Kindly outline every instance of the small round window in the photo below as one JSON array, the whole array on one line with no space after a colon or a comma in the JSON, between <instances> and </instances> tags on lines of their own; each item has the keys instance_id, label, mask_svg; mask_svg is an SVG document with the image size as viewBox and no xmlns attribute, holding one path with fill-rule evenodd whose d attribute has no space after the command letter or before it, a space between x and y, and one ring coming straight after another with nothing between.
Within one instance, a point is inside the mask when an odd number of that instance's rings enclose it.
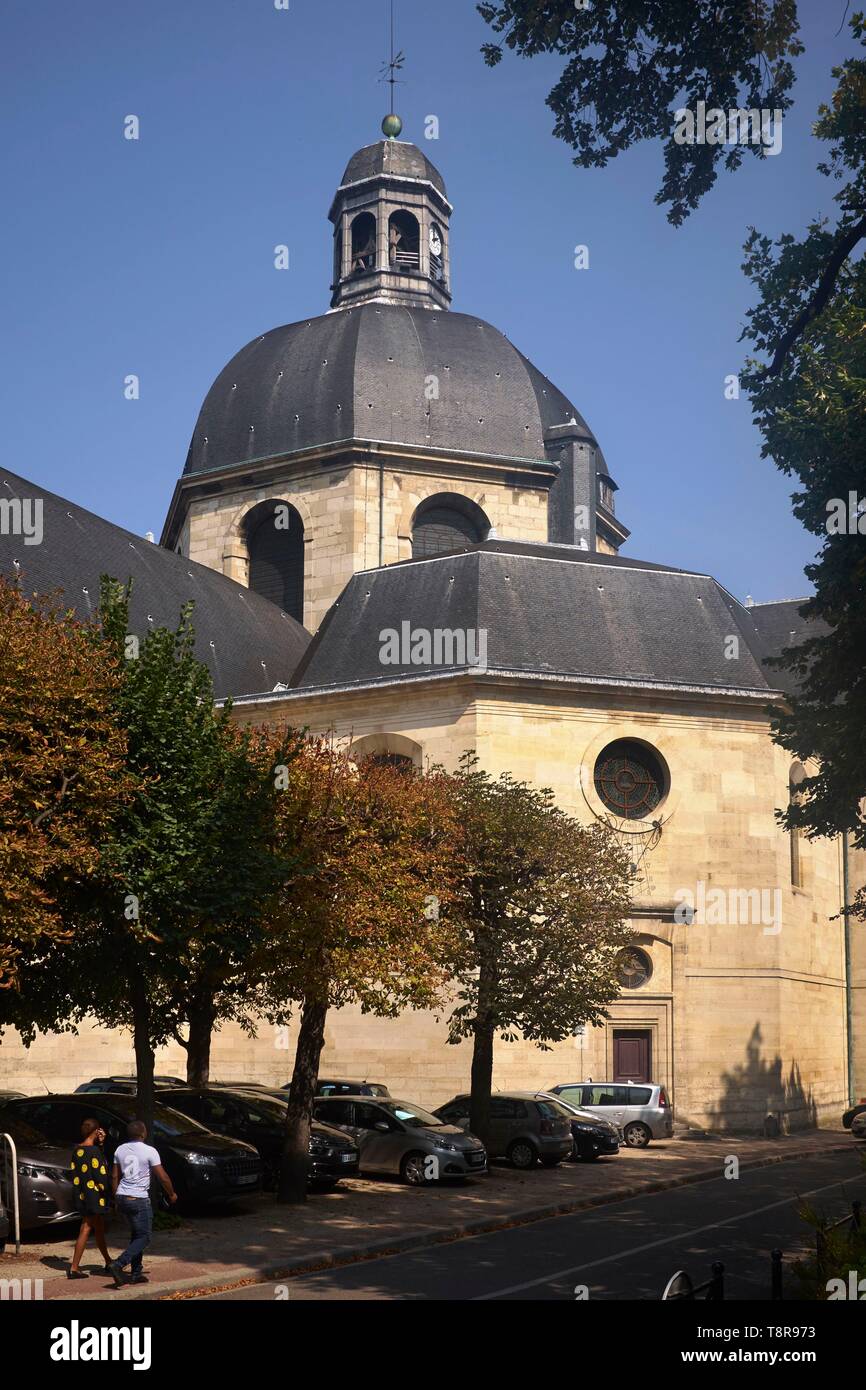
<instances>
[{"instance_id":1,"label":"small round window","mask_svg":"<svg viewBox=\"0 0 866 1390\"><path fill-rule=\"evenodd\" d=\"M652 974L652 963L648 955L643 951L637 948L627 948L620 955L617 962L617 979L622 988L636 989L648 981Z\"/></svg>"},{"instance_id":2,"label":"small round window","mask_svg":"<svg viewBox=\"0 0 866 1390\"><path fill-rule=\"evenodd\" d=\"M666 791L666 777L661 761L647 745L629 740L619 740L608 745L600 754L594 767L594 783L597 794L606 807L615 814L626 819L639 819L648 817L661 801Z\"/></svg>"}]
</instances>

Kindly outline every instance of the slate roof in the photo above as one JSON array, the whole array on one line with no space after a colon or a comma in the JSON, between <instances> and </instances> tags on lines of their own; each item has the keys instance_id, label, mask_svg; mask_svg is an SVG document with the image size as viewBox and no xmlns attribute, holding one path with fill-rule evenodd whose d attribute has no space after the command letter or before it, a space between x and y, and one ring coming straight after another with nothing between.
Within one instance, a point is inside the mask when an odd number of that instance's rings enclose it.
<instances>
[{"instance_id":1,"label":"slate roof","mask_svg":"<svg viewBox=\"0 0 866 1390\"><path fill-rule=\"evenodd\" d=\"M326 444L354 439L392 443L533 462L545 460L543 430L574 419L591 441L593 434L572 403L491 324L468 314L384 304L365 304L270 330L245 346L220 373L204 400L193 435L184 471L186 475L269 459ZM439 399L428 400L424 385L430 375L439 378Z\"/></svg>"},{"instance_id":2,"label":"slate roof","mask_svg":"<svg viewBox=\"0 0 866 1390\"><path fill-rule=\"evenodd\" d=\"M130 631L142 635L151 627L177 627L181 606L191 598L195 604L196 655L210 667L217 697L272 690L277 683L287 683L311 637L302 626L269 601L220 574L123 529L9 471L0 468L0 499L27 498L43 500L43 543L26 545L20 535L0 534L0 574L9 579L19 576L22 589L29 594L63 590L65 603L85 619L98 607L100 574L106 573L122 581L133 578Z\"/></svg>"},{"instance_id":3,"label":"slate roof","mask_svg":"<svg viewBox=\"0 0 866 1390\"><path fill-rule=\"evenodd\" d=\"M382 140L357 151L349 161L341 181L341 187L378 175L385 175L424 180L431 183L443 196L447 197L444 180L439 172L419 148L410 142L395 140Z\"/></svg>"},{"instance_id":4,"label":"slate roof","mask_svg":"<svg viewBox=\"0 0 866 1390\"><path fill-rule=\"evenodd\" d=\"M763 634L744 607L710 576L562 546L486 542L444 555L355 574L313 639L290 684L299 691L369 685L454 672L454 668L430 663L387 665L381 662L382 633L408 622L411 629L487 630L487 671L601 683L611 682L759 695L780 689L776 675L765 671L762 660L775 649L775 635ZM729 636L740 637L738 658L726 658Z\"/></svg>"},{"instance_id":5,"label":"slate roof","mask_svg":"<svg viewBox=\"0 0 866 1390\"><path fill-rule=\"evenodd\" d=\"M800 610L807 599L797 598L751 605L746 611L755 629L757 642L764 658L778 655L784 648L797 646L808 637L816 636L829 630L821 620L803 618ZM768 680L789 694L796 690L797 680L791 672L767 667Z\"/></svg>"}]
</instances>

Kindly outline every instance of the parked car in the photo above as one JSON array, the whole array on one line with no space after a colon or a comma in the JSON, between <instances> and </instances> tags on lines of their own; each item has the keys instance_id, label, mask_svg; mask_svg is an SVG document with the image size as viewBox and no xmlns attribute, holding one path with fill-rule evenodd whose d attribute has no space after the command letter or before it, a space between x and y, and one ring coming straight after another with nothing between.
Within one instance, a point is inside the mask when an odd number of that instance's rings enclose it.
<instances>
[{"instance_id":1,"label":"parked car","mask_svg":"<svg viewBox=\"0 0 866 1390\"><path fill-rule=\"evenodd\" d=\"M641 1084L634 1083L584 1082L561 1084L549 1087L549 1092L572 1105L599 1115L615 1125L622 1133L628 1147L644 1148L653 1139L670 1138L674 1132L671 1108L663 1085L651 1083Z\"/></svg>"},{"instance_id":2,"label":"parked car","mask_svg":"<svg viewBox=\"0 0 866 1390\"><path fill-rule=\"evenodd\" d=\"M391 1092L384 1084L365 1081L335 1080L318 1080L315 1094L324 1096L331 1095L355 1095L389 1097ZM283 1089L288 1091L291 1083L287 1083Z\"/></svg>"},{"instance_id":3,"label":"parked car","mask_svg":"<svg viewBox=\"0 0 866 1390\"><path fill-rule=\"evenodd\" d=\"M486 1172L487 1157L483 1144L476 1137L411 1103L395 1100L389 1097L339 1096L317 1097L313 1112L316 1120L336 1127L351 1136L360 1149L361 1171L397 1174L407 1183L420 1186L437 1178L463 1177Z\"/></svg>"},{"instance_id":4,"label":"parked car","mask_svg":"<svg viewBox=\"0 0 866 1390\"><path fill-rule=\"evenodd\" d=\"M866 1139L866 1109L854 1117L851 1127L852 1136L857 1139Z\"/></svg>"},{"instance_id":5,"label":"parked car","mask_svg":"<svg viewBox=\"0 0 866 1390\"><path fill-rule=\"evenodd\" d=\"M158 1102L150 1136L181 1200L213 1202L232 1200L262 1188L263 1163L252 1146L212 1132L181 1113ZM92 1116L106 1129L105 1153L110 1161L118 1144L125 1141L127 1124L136 1117L134 1098L120 1094L94 1093L86 1095L70 1094L11 1101L0 1113L0 1129L8 1116L22 1121L45 1136L54 1149L65 1151L66 1162L79 1139L81 1121Z\"/></svg>"},{"instance_id":6,"label":"parked car","mask_svg":"<svg viewBox=\"0 0 866 1390\"><path fill-rule=\"evenodd\" d=\"M22 1231L44 1226L78 1221L80 1217L79 1205L69 1169L72 1146L61 1146L50 1143L48 1137L5 1109L0 1114L0 1132L9 1132L16 1147L20 1224ZM8 1149L0 1161L0 1170L11 1162ZM7 1220L11 1226L12 1202L11 1192L8 1196Z\"/></svg>"},{"instance_id":7,"label":"parked car","mask_svg":"<svg viewBox=\"0 0 866 1390\"><path fill-rule=\"evenodd\" d=\"M9 1100L23 1097L25 1093L14 1090L0 1090L0 1106L4 1105Z\"/></svg>"},{"instance_id":8,"label":"parked car","mask_svg":"<svg viewBox=\"0 0 866 1390\"><path fill-rule=\"evenodd\" d=\"M566 1110L570 1116L573 1148L572 1157L576 1160L591 1162L602 1156L612 1156L618 1154L620 1146L620 1132L614 1124L590 1111L584 1110L573 1106L561 1097L556 1097L549 1093L539 1092L536 1096L537 1100L547 1099L554 1100Z\"/></svg>"},{"instance_id":9,"label":"parked car","mask_svg":"<svg viewBox=\"0 0 866 1390\"><path fill-rule=\"evenodd\" d=\"M215 1133L228 1135L252 1145L258 1152L264 1164L266 1186L275 1186L283 1144L287 1097L285 1092L279 1101L266 1093L217 1087L197 1089L168 1089L160 1094L166 1104L198 1121ZM309 1186L318 1191L332 1189L341 1178L357 1175L359 1167L359 1147L345 1134L329 1125L312 1121L309 1145L310 1161Z\"/></svg>"},{"instance_id":10,"label":"parked car","mask_svg":"<svg viewBox=\"0 0 866 1390\"><path fill-rule=\"evenodd\" d=\"M554 1097L541 1099L534 1091L495 1093L491 1099L490 1133L488 1149L491 1157L507 1158L515 1168L530 1169L540 1161L546 1168L555 1166L572 1153L573 1144L570 1114ZM437 1109L435 1114L446 1123L467 1128L469 1123L470 1095L460 1095Z\"/></svg>"},{"instance_id":11,"label":"parked car","mask_svg":"<svg viewBox=\"0 0 866 1390\"><path fill-rule=\"evenodd\" d=\"M75 1090L75 1094L99 1093L104 1094L135 1094L137 1087L137 1080L135 1076L112 1076L108 1077L95 1078L78 1086ZM168 1076L154 1075L154 1085L159 1088L166 1086L185 1085L185 1080Z\"/></svg>"},{"instance_id":12,"label":"parked car","mask_svg":"<svg viewBox=\"0 0 866 1390\"><path fill-rule=\"evenodd\" d=\"M866 1112L866 1097L861 1097L857 1104L848 1109L842 1116L842 1123L844 1128L851 1129L854 1119Z\"/></svg>"}]
</instances>

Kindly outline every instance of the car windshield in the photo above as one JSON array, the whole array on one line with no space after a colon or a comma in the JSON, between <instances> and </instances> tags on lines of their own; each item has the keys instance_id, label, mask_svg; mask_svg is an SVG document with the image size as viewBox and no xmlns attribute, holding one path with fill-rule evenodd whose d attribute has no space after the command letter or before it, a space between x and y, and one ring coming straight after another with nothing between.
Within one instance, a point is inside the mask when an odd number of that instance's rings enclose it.
<instances>
[{"instance_id":1,"label":"car windshield","mask_svg":"<svg viewBox=\"0 0 866 1390\"><path fill-rule=\"evenodd\" d=\"M190 1117L158 1103L153 1109L153 1137L174 1138L184 1135L207 1133L206 1127ZM136 1102L134 1098L121 1095L112 1095L108 1108L114 1111L127 1122L136 1118Z\"/></svg>"},{"instance_id":2,"label":"car windshield","mask_svg":"<svg viewBox=\"0 0 866 1390\"><path fill-rule=\"evenodd\" d=\"M545 1093L541 1093L535 1098L540 1102L551 1103L557 1107L556 1113L560 1113L564 1111L571 1116L582 1116L587 1117L587 1112L582 1110L559 1097L554 1097ZM595 1118L590 1115L589 1118Z\"/></svg>"},{"instance_id":3,"label":"car windshield","mask_svg":"<svg viewBox=\"0 0 866 1390\"><path fill-rule=\"evenodd\" d=\"M383 1104L382 1108L404 1124L411 1128L431 1128L442 1127L444 1121L416 1106L400 1102L394 1102L389 1104Z\"/></svg>"},{"instance_id":4,"label":"car windshield","mask_svg":"<svg viewBox=\"0 0 866 1390\"><path fill-rule=\"evenodd\" d=\"M537 1098L538 1107L543 1116L550 1118L569 1118L569 1113L564 1104L557 1099L545 1099Z\"/></svg>"},{"instance_id":5,"label":"car windshield","mask_svg":"<svg viewBox=\"0 0 866 1390\"><path fill-rule=\"evenodd\" d=\"M0 1133L9 1133L17 1147L25 1147L29 1149L45 1147L51 1147L50 1142L44 1134L22 1121L4 1112L0 1117Z\"/></svg>"}]
</instances>

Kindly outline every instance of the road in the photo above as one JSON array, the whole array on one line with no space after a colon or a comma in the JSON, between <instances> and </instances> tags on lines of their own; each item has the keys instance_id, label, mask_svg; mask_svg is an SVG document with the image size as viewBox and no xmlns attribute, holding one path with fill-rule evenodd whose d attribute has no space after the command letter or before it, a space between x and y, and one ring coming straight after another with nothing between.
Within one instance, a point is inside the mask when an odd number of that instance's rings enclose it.
<instances>
[{"instance_id":1,"label":"road","mask_svg":"<svg viewBox=\"0 0 866 1390\"><path fill-rule=\"evenodd\" d=\"M715 1179L525 1226L392 1257L206 1297L236 1301L397 1300L573 1300L582 1287L592 1299L658 1299L672 1272L684 1267L697 1283L708 1277L713 1260L724 1261L727 1299L763 1300L769 1298L770 1250L780 1248L785 1254L785 1297L796 1297L796 1285L789 1263L808 1248L809 1234L797 1212L802 1199L834 1219L849 1209L852 1199L866 1197L866 1176L853 1145L851 1153L789 1161L743 1172L736 1180Z\"/></svg>"}]
</instances>

